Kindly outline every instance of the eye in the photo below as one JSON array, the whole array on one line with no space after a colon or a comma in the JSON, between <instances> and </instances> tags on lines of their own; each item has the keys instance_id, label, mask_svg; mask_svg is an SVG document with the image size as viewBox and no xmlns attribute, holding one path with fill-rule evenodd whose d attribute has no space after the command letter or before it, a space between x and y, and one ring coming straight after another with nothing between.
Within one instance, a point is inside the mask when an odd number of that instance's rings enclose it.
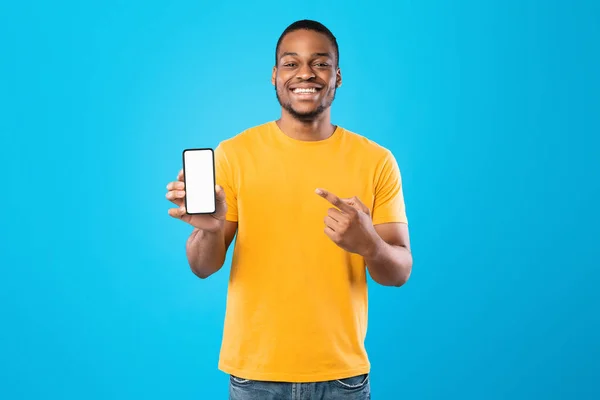
<instances>
[{"instance_id":1,"label":"eye","mask_svg":"<svg viewBox=\"0 0 600 400\"><path fill-rule=\"evenodd\" d=\"M317 66L322 67L327 67L330 65L326 63L318 63Z\"/></svg>"},{"instance_id":2,"label":"eye","mask_svg":"<svg viewBox=\"0 0 600 400\"><path fill-rule=\"evenodd\" d=\"M284 63L283 66L286 67L292 67L296 66L296 64L292 62L288 62L290 63Z\"/></svg>"}]
</instances>

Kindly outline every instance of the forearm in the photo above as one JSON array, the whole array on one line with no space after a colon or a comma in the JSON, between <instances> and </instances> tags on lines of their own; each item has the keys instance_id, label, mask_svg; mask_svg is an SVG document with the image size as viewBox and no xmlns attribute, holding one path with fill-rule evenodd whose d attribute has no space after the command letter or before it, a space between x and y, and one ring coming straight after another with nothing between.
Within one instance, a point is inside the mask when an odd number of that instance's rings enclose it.
<instances>
[{"instance_id":1,"label":"forearm","mask_svg":"<svg viewBox=\"0 0 600 400\"><path fill-rule=\"evenodd\" d=\"M224 263L226 255L226 251L224 229L221 229L216 232L209 232L197 229L194 229L187 241L186 246L186 251L189 264L194 274L203 279L218 271Z\"/></svg>"},{"instance_id":2,"label":"forearm","mask_svg":"<svg viewBox=\"0 0 600 400\"><path fill-rule=\"evenodd\" d=\"M387 243L379 236L375 235L374 243L369 252L364 257L369 272L374 281L385 286L401 286L407 282L411 273L413 260L410 250L403 246L391 245Z\"/></svg>"}]
</instances>

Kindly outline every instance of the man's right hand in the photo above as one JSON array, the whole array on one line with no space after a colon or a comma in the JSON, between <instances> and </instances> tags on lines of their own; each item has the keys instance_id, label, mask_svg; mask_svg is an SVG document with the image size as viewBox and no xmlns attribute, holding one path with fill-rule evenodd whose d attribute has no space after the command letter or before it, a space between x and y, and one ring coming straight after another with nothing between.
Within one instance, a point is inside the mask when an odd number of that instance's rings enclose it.
<instances>
[{"instance_id":1,"label":"man's right hand","mask_svg":"<svg viewBox=\"0 0 600 400\"><path fill-rule=\"evenodd\" d=\"M179 208L170 208L168 212L170 216L188 223L195 228L205 231L214 233L223 229L225 221L225 217L227 210L227 206L225 198L225 193L222 187L215 185L216 201L216 210L213 214L191 215L187 214L185 207L185 185L183 177L183 168L179 173L176 181L170 182L167 186L167 190L166 198L176 205Z\"/></svg>"}]
</instances>

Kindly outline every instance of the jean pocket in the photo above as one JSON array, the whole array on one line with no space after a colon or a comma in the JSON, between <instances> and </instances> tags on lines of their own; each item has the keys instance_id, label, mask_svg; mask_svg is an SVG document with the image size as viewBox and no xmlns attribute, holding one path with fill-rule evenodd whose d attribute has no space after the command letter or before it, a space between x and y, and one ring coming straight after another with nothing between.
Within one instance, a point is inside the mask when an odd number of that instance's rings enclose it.
<instances>
[{"instance_id":1,"label":"jean pocket","mask_svg":"<svg viewBox=\"0 0 600 400\"><path fill-rule=\"evenodd\" d=\"M238 377L234 375L230 375L230 381L237 384L248 384L252 381L250 379L246 379Z\"/></svg>"},{"instance_id":2,"label":"jean pocket","mask_svg":"<svg viewBox=\"0 0 600 400\"><path fill-rule=\"evenodd\" d=\"M345 378L333 380L337 385L346 389L361 389L368 385L369 379L369 373L364 374Z\"/></svg>"}]
</instances>

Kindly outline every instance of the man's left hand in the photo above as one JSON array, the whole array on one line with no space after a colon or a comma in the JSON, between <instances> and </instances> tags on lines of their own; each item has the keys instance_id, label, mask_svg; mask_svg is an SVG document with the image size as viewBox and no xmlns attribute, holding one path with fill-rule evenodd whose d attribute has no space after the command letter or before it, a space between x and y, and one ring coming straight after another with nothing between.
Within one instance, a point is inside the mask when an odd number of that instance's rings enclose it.
<instances>
[{"instance_id":1,"label":"man's left hand","mask_svg":"<svg viewBox=\"0 0 600 400\"><path fill-rule=\"evenodd\" d=\"M377 234L372 223L369 209L356 197L342 199L324 189L317 189L316 193L328 201L337 208L329 208L327 215L324 220L325 224L325 233L333 242L346 251L364 256L371 254L377 243Z\"/></svg>"}]
</instances>

